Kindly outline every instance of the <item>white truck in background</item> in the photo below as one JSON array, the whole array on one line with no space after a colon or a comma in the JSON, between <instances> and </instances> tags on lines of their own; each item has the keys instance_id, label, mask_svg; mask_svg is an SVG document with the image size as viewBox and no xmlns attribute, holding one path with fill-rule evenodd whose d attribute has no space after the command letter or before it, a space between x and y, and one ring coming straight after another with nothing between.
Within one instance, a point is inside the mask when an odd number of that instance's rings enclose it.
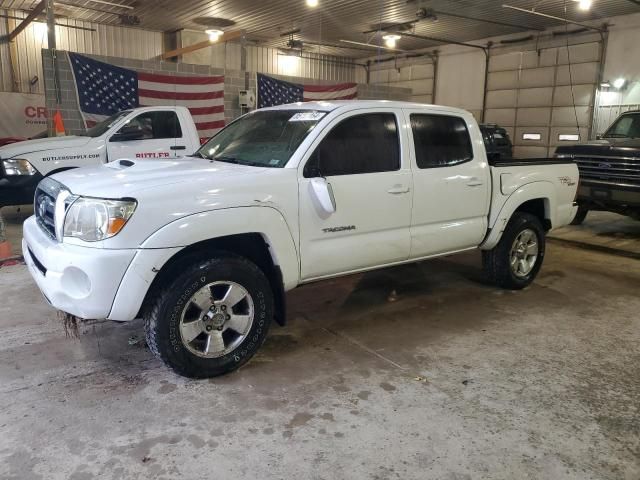
<instances>
[{"instance_id":1,"label":"white truck in background","mask_svg":"<svg viewBox=\"0 0 640 480\"><path fill-rule=\"evenodd\" d=\"M194 377L217 376L236 369L252 357L264 341L272 320L285 323L285 291L314 281L476 249L483 250L483 265L489 279L502 288L521 289L533 282L544 260L546 231L571 223L577 209L574 203L578 185L578 169L571 160L555 159L489 161L478 125L470 113L456 108L389 101L338 101L283 105L251 112L227 126L190 157L153 161L123 160L54 175L41 181L35 196L35 214L24 222L23 254L31 274L48 301L58 309L81 318L106 318L123 322L144 317L147 342L154 354L179 374Z\"/></svg>"},{"instance_id":2,"label":"white truck in background","mask_svg":"<svg viewBox=\"0 0 640 480\"><path fill-rule=\"evenodd\" d=\"M191 154L200 147L199 137L193 119L186 107L143 107L120 112L97 124L81 136L48 137L14 143L0 148L0 207L32 203L36 186L42 178L62 171L81 167L98 165L123 158L132 159L168 159Z\"/></svg>"}]
</instances>

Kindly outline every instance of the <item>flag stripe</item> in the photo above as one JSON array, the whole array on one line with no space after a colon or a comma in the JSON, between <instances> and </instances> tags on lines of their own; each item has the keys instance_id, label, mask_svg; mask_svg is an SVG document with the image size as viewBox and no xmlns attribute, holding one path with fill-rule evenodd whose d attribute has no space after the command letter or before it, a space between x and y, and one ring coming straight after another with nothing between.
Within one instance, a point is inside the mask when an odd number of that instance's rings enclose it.
<instances>
[{"instance_id":1,"label":"flag stripe","mask_svg":"<svg viewBox=\"0 0 640 480\"><path fill-rule=\"evenodd\" d=\"M217 106L224 106L224 98L220 98L209 100L175 100L168 102L162 99L145 97L146 98L140 98L140 106L166 106L169 104L173 106L183 106L189 108L207 108Z\"/></svg>"},{"instance_id":2,"label":"flag stripe","mask_svg":"<svg viewBox=\"0 0 640 480\"><path fill-rule=\"evenodd\" d=\"M198 131L212 129L220 129L224 127L225 123L224 118L223 120L213 121L210 122L196 123L196 127Z\"/></svg>"},{"instance_id":3,"label":"flag stripe","mask_svg":"<svg viewBox=\"0 0 640 480\"><path fill-rule=\"evenodd\" d=\"M324 85L304 85L305 93L310 92L320 92L318 93L327 92L338 92L344 90L351 90L351 89L355 90L358 84L352 83L342 83L344 84Z\"/></svg>"},{"instance_id":4,"label":"flag stripe","mask_svg":"<svg viewBox=\"0 0 640 480\"><path fill-rule=\"evenodd\" d=\"M173 85L209 85L224 84L224 76L177 76L171 75L151 74L142 72L138 72L138 77L139 81L162 83Z\"/></svg>"},{"instance_id":5,"label":"flag stripe","mask_svg":"<svg viewBox=\"0 0 640 480\"><path fill-rule=\"evenodd\" d=\"M188 93L198 93L218 91L224 91L224 84L217 84L213 85L207 84L183 85L177 85L155 82L151 82L139 80L138 83L138 87L140 91L166 91Z\"/></svg>"},{"instance_id":6,"label":"flag stripe","mask_svg":"<svg viewBox=\"0 0 640 480\"><path fill-rule=\"evenodd\" d=\"M305 101L314 100L335 100L340 99L355 98L357 95L357 88L355 87L343 90L323 92L308 92L305 86L304 97Z\"/></svg>"},{"instance_id":7,"label":"flag stripe","mask_svg":"<svg viewBox=\"0 0 640 480\"><path fill-rule=\"evenodd\" d=\"M191 114L195 116L198 115L205 115L217 113L224 113L224 104L219 104L221 105L216 105L208 107L188 107Z\"/></svg>"},{"instance_id":8,"label":"flag stripe","mask_svg":"<svg viewBox=\"0 0 640 480\"><path fill-rule=\"evenodd\" d=\"M202 92L195 93L183 92L162 91L139 89L138 91L141 102L143 98L153 98L167 100L202 100L222 98L224 97L224 91Z\"/></svg>"}]
</instances>

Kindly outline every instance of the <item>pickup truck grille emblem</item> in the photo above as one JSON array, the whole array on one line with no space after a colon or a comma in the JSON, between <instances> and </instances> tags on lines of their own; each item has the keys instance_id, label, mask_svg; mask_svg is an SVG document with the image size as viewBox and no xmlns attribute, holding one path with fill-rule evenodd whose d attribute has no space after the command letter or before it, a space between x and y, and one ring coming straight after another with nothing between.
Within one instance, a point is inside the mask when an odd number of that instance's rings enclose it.
<instances>
[{"instance_id":1,"label":"pickup truck grille emblem","mask_svg":"<svg viewBox=\"0 0 640 480\"><path fill-rule=\"evenodd\" d=\"M608 169L612 168L612 164L608 163L599 163L598 166L599 168Z\"/></svg>"}]
</instances>

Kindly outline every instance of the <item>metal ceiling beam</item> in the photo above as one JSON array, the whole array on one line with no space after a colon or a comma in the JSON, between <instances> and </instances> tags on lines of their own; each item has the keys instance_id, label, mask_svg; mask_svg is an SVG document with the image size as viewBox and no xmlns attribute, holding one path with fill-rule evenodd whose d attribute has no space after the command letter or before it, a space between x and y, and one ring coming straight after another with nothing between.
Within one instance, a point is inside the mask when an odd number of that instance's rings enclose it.
<instances>
[{"instance_id":1,"label":"metal ceiling beam","mask_svg":"<svg viewBox=\"0 0 640 480\"><path fill-rule=\"evenodd\" d=\"M211 42L208 40L191 45L166 52L161 55L161 59L165 60L182 55L218 44L219 44L238 38L245 36L245 30L236 30L227 32L220 36L216 42Z\"/></svg>"},{"instance_id":2,"label":"metal ceiling beam","mask_svg":"<svg viewBox=\"0 0 640 480\"><path fill-rule=\"evenodd\" d=\"M35 7L27 16L13 31L9 33L8 38L10 42L14 40L20 33L40 15L44 12L46 5L46 0L41 0Z\"/></svg>"},{"instance_id":3,"label":"metal ceiling beam","mask_svg":"<svg viewBox=\"0 0 640 480\"><path fill-rule=\"evenodd\" d=\"M408 51L400 49L392 48L380 45L374 45L367 43L348 40L341 39L340 42L356 45L368 47L368 49L352 47L345 47L341 46L338 48L355 49L365 51L371 51L372 48L376 50L380 49L388 51L396 52L401 53L405 53Z\"/></svg>"},{"instance_id":4,"label":"metal ceiling beam","mask_svg":"<svg viewBox=\"0 0 640 480\"><path fill-rule=\"evenodd\" d=\"M475 17L468 16L452 13L435 10L433 12L437 15L447 16L469 20L475 21L482 22L495 25L502 26L524 30L544 31L544 28L535 27L520 25L509 23L491 20ZM633 1L640 1L640 0L630 0Z\"/></svg>"},{"instance_id":5,"label":"metal ceiling beam","mask_svg":"<svg viewBox=\"0 0 640 480\"><path fill-rule=\"evenodd\" d=\"M550 19L562 22L566 24L572 24L581 26L581 27L596 31L602 34L605 30L582 23L567 19L566 18L558 17L543 13L525 9L511 5L503 4L501 7L529 14L539 16Z\"/></svg>"},{"instance_id":6,"label":"metal ceiling beam","mask_svg":"<svg viewBox=\"0 0 640 480\"><path fill-rule=\"evenodd\" d=\"M461 42L435 37L420 35L393 30L387 30L387 31L395 33L401 36L419 39L423 40L436 42L444 44L451 44L469 47L473 48L480 49L486 52L488 48L483 46L469 43Z\"/></svg>"}]
</instances>

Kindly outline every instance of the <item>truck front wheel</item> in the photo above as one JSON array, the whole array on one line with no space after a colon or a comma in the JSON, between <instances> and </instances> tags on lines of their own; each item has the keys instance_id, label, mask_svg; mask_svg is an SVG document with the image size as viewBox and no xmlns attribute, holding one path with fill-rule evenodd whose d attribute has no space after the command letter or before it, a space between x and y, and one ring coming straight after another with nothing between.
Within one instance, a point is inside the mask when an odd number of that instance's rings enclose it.
<instances>
[{"instance_id":1,"label":"truck front wheel","mask_svg":"<svg viewBox=\"0 0 640 480\"><path fill-rule=\"evenodd\" d=\"M491 282L503 288L516 290L524 288L533 282L542 264L545 251L545 232L539 219L533 215L522 212L516 212L510 220L498 244L491 251L483 251L483 269Z\"/></svg>"},{"instance_id":2,"label":"truck front wheel","mask_svg":"<svg viewBox=\"0 0 640 480\"><path fill-rule=\"evenodd\" d=\"M213 377L233 371L248 361L256 352L265 340L274 312L274 304L271 286L266 276L256 265L244 258L229 254L225 254L208 260L199 261L189 267L166 287L146 310L144 315L146 340L152 352L169 367L181 375L193 378Z\"/></svg>"}]
</instances>

